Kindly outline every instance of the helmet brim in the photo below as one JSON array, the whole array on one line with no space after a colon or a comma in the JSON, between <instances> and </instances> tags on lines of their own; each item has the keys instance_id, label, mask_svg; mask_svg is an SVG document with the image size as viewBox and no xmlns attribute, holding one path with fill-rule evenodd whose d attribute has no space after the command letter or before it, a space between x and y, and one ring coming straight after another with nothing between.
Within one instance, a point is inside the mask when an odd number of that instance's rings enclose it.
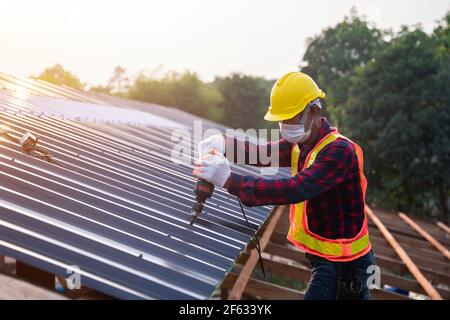
<instances>
[{"instance_id":1,"label":"helmet brim","mask_svg":"<svg viewBox=\"0 0 450 320\"><path fill-rule=\"evenodd\" d=\"M299 111L297 110L291 114L282 114L284 115L277 114L273 114L271 111L269 106L269 110L266 113L264 117L265 120L270 121L280 121L287 120L292 118L298 114L304 110Z\"/></svg>"},{"instance_id":2,"label":"helmet brim","mask_svg":"<svg viewBox=\"0 0 450 320\"><path fill-rule=\"evenodd\" d=\"M275 114L271 112L272 108L271 106L268 107L268 111L266 113L264 117L265 120L270 121L280 121L287 120L292 118L301 112L306 108L307 104L306 102L302 108L298 108L297 106L292 106L286 109L293 109L293 111L283 114ZM310 102L318 98L320 99L324 99L326 97L325 93L321 90L318 91L306 99L307 102Z\"/></svg>"}]
</instances>

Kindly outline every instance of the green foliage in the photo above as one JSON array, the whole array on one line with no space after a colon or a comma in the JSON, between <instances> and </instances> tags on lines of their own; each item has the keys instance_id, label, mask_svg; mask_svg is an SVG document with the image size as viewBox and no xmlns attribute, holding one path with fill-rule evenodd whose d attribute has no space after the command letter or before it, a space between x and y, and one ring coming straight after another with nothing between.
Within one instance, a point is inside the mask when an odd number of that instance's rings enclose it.
<instances>
[{"instance_id":1,"label":"green foliage","mask_svg":"<svg viewBox=\"0 0 450 320\"><path fill-rule=\"evenodd\" d=\"M151 78L140 75L130 87L128 95L129 98L175 107L208 119L219 121L222 119L222 113L219 107L222 98L220 94L212 85L203 83L198 77L196 73L187 72L181 73L172 72L167 74L161 79Z\"/></svg>"},{"instance_id":2,"label":"green foliage","mask_svg":"<svg viewBox=\"0 0 450 320\"><path fill-rule=\"evenodd\" d=\"M73 88L82 90L85 86L75 75L68 71L64 69L62 65L56 64L51 67L46 69L38 76L33 78L42 80L58 85L65 85Z\"/></svg>"},{"instance_id":3,"label":"green foliage","mask_svg":"<svg viewBox=\"0 0 450 320\"><path fill-rule=\"evenodd\" d=\"M97 86L93 86L88 90L91 92L95 93L99 93L112 94L112 88L110 86L106 85L106 86L99 85Z\"/></svg>"},{"instance_id":4,"label":"green foliage","mask_svg":"<svg viewBox=\"0 0 450 320\"><path fill-rule=\"evenodd\" d=\"M114 70L113 74L109 81L107 86L103 88L107 89L110 88L110 92L114 94L122 97L126 96L126 90L128 89L129 83L129 79L126 75L126 69L120 66L117 66Z\"/></svg>"},{"instance_id":5,"label":"green foliage","mask_svg":"<svg viewBox=\"0 0 450 320\"><path fill-rule=\"evenodd\" d=\"M301 70L316 80L321 87L325 90L327 97L324 109L326 113L336 122L340 122L342 117L340 113L348 98L348 90L350 86L350 78L356 67L362 66L367 63L380 48L384 46L383 32L373 27L364 18L357 16L356 11L352 10L351 15L335 26L326 29L320 34L307 40L307 47L302 60Z\"/></svg>"},{"instance_id":6,"label":"green foliage","mask_svg":"<svg viewBox=\"0 0 450 320\"><path fill-rule=\"evenodd\" d=\"M214 84L223 96L223 100L220 105L223 110L223 122L233 128L242 128L242 129L266 127L267 123L263 118L269 104L270 92L274 82L258 77L247 76L239 73L235 73L223 78L216 78Z\"/></svg>"},{"instance_id":7,"label":"green foliage","mask_svg":"<svg viewBox=\"0 0 450 320\"><path fill-rule=\"evenodd\" d=\"M341 125L344 131L361 144L365 150L366 167L370 184L369 193L373 201L384 207L389 206L412 213L434 215L440 213L446 216L448 211L446 204L448 194L450 177L450 122L448 80L449 61L448 56L448 25L430 36L417 28L411 30L405 27L366 65L358 67L351 79L351 87L346 106L342 111L343 116ZM447 52L443 57L442 48L446 48Z\"/></svg>"}]
</instances>

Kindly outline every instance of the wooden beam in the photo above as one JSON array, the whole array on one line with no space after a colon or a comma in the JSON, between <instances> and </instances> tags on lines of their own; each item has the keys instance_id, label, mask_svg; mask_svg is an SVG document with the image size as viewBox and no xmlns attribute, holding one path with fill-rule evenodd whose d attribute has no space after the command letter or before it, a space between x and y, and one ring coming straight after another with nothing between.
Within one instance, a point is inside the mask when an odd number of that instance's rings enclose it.
<instances>
[{"instance_id":1,"label":"wooden beam","mask_svg":"<svg viewBox=\"0 0 450 320\"><path fill-rule=\"evenodd\" d=\"M443 230L448 234L450 233L450 228L448 226L441 222L436 222L437 226Z\"/></svg>"},{"instance_id":2,"label":"wooden beam","mask_svg":"<svg viewBox=\"0 0 450 320\"><path fill-rule=\"evenodd\" d=\"M3 264L2 268L1 273L9 275L15 275L16 267L16 260L11 257L4 255L3 258Z\"/></svg>"},{"instance_id":3,"label":"wooden beam","mask_svg":"<svg viewBox=\"0 0 450 320\"><path fill-rule=\"evenodd\" d=\"M426 249L431 251L435 251L435 248L428 242L425 239L421 238L419 239L399 234L395 234L396 239L401 245L406 244L418 248ZM371 226L369 223L369 231L370 235L373 235L384 238L384 236L375 225Z\"/></svg>"},{"instance_id":4,"label":"wooden beam","mask_svg":"<svg viewBox=\"0 0 450 320\"><path fill-rule=\"evenodd\" d=\"M13 277L0 274L0 300L8 299L15 300L65 300L66 298L61 295L34 285L22 280Z\"/></svg>"},{"instance_id":5,"label":"wooden beam","mask_svg":"<svg viewBox=\"0 0 450 320\"><path fill-rule=\"evenodd\" d=\"M434 300L442 300L441 296L426 278L410 258L408 255L392 235L378 218L366 204L366 211L371 220L373 221L389 243L396 252L401 260L402 260L407 267L411 273L416 279L418 283L422 286L429 296Z\"/></svg>"},{"instance_id":6,"label":"wooden beam","mask_svg":"<svg viewBox=\"0 0 450 320\"><path fill-rule=\"evenodd\" d=\"M0 255L0 272L2 272L5 264L5 259L4 255Z\"/></svg>"},{"instance_id":7,"label":"wooden beam","mask_svg":"<svg viewBox=\"0 0 450 320\"><path fill-rule=\"evenodd\" d=\"M398 257L394 258L389 257L379 254L375 254L377 265L392 272L409 273L410 271L406 264L400 259ZM425 267L421 267L420 270L425 277L434 282L446 285L450 283L450 274L429 269Z\"/></svg>"},{"instance_id":8,"label":"wooden beam","mask_svg":"<svg viewBox=\"0 0 450 320\"><path fill-rule=\"evenodd\" d=\"M398 219L398 212L385 212L384 210L371 208L372 210L377 216L392 233L395 228L403 230L407 232L413 231L409 229L408 230L409 226L405 225L402 220ZM421 219L416 217L415 221L420 224L422 228L435 237L440 242L445 245L450 245L449 239L442 235L442 233L436 227L435 223L431 221Z\"/></svg>"},{"instance_id":9,"label":"wooden beam","mask_svg":"<svg viewBox=\"0 0 450 320\"><path fill-rule=\"evenodd\" d=\"M16 261L16 276L36 285L52 290L56 289L55 288L55 275L52 274L45 271L24 263L20 261Z\"/></svg>"},{"instance_id":10,"label":"wooden beam","mask_svg":"<svg viewBox=\"0 0 450 320\"><path fill-rule=\"evenodd\" d=\"M450 259L450 252L440 243L432 236L422 228L409 217L405 214L401 212L399 212L399 214L400 218L404 220L408 225L423 237L439 251L448 259Z\"/></svg>"},{"instance_id":11,"label":"wooden beam","mask_svg":"<svg viewBox=\"0 0 450 320\"><path fill-rule=\"evenodd\" d=\"M299 291L270 283L263 281L249 278L247 282L247 286L243 289L245 293L258 298L270 300L304 300L304 293ZM222 288L228 289L233 287L238 279L240 274L233 273L229 273L222 283Z\"/></svg>"},{"instance_id":12,"label":"wooden beam","mask_svg":"<svg viewBox=\"0 0 450 320\"><path fill-rule=\"evenodd\" d=\"M423 269L428 269L434 271L443 273L450 274L450 265L447 260L446 262L430 259L419 255L414 252L412 253L408 251L408 253L412 259L420 269L425 268ZM375 253L386 257L395 258L399 259L396 253L389 245L385 246L380 246L376 244L372 243L372 246Z\"/></svg>"},{"instance_id":13,"label":"wooden beam","mask_svg":"<svg viewBox=\"0 0 450 320\"><path fill-rule=\"evenodd\" d=\"M310 262L309 261L305 255L305 253L301 251L296 248L291 248L283 245L277 244L271 242L267 246L265 252L274 255L292 260L302 264L303 265L308 267L310 266Z\"/></svg>"},{"instance_id":14,"label":"wooden beam","mask_svg":"<svg viewBox=\"0 0 450 320\"><path fill-rule=\"evenodd\" d=\"M232 300L239 300L242 295L255 266L258 262L259 256L255 248L251 252L250 257L239 275L230 292L229 299ZM283 211L286 210L286 206L277 206L272 214L268 223L265 231L261 238L260 243L260 250L262 253L269 242L271 235L274 230Z\"/></svg>"},{"instance_id":15,"label":"wooden beam","mask_svg":"<svg viewBox=\"0 0 450 320\"><path fill-rule=\"evenodd\" d=\"M272 259L263 258L263 262L266 272L276 274L288 278L305 282L309 282L311 275L311 270L306 268L300 268L300 267L279 262ZM245 263L249 257L249 253L243 253L238 260L238 263Z\"/></svg>"},{"instance_id":16,"label":"wooden beam","mask_svg":"<svg viewBox=\"0 0 450 320\"><path fill-rule=\"evenodd\" d=\"M447 259L434 249L421 248L409 244L403 243L399 241L402 246L406 251L410 253L412 252L417 255L427 259L441 262L448 263ZM370 233L370 240L372 244L373 244L375 248L388 246L390 248L389 244L384 237L380 237L375 235L371 230Z\"/></svg>"}]
</instances>

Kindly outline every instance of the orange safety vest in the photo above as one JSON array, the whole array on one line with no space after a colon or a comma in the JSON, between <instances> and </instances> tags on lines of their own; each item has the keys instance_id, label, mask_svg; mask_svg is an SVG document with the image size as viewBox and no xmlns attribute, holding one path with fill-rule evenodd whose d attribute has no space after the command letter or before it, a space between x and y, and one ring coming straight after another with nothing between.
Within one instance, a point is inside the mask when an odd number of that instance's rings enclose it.
<instances>
[{"instance_id":1,"label":"orange safety vest","mask_svg":"<svg viewBox=\"0 0 450 320\"><path fill-rule=\"evenodd\" d=\"M319 256L332 261L351 261L365 254L370 251L371 247L369 239L367 222L365 208L364 211L364 220L361 229L356 236L352 238L332 239L325 238L310 231L308 225L307 209L308 201L304 201L290 206L290 228L287 236L288 240L298 247L311 254ZM360 180L364 200L366 195L367 181L363 172L363 154L362 149L355 143L342 135L335 129L317 143L307 156L304 163L302 171L311 166L314 162L317 156L323 148L338 138L343 138L351 142L355 149L358 160ZM291 159L291 173L294 177L298 172L298 163L300 155L300 150L297 144L292 148Z\"/></svg>"}]
</instances>

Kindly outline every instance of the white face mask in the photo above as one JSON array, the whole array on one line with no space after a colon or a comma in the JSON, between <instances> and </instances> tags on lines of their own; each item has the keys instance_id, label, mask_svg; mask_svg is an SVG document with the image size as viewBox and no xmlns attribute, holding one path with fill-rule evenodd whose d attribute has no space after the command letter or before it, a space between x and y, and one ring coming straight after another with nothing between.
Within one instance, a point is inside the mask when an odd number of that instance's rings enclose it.
<instances>
[{"instance_id":1,"label":"white face mask","mask_svg":"<svg viewBox=\"0 0 450 320\"><path fill-rule=\"evenodd\" d=\"M306 115L310 112L306 112L302 117L299 124L291 125L293 124L284 124L281 122L279 122L280 130L282 137L288 141L289 142L294 144L301 143L305 142L309 137L311 133L311 128L307 131L305 133L305 129Z\"/></svg>"}]
</instances>

